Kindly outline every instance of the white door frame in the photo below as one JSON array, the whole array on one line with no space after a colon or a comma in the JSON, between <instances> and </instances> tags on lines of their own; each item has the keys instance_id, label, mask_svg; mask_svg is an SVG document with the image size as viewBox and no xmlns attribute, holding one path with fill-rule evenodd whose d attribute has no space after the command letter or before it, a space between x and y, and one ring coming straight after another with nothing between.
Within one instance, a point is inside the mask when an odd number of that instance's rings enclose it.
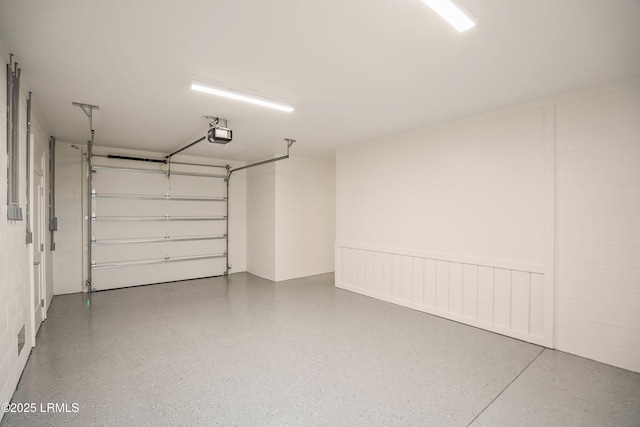
<instances>
[{"instance_id":1,"label":"white door frame","mask_svg":"<svg viewBox=\"0 0 640 427\"><path fill-rule=\"evenodd\" d=\"M43 147L36 145L35 140L35 135L30 134L27 143L31 145L30 168L30 188L29 193L31 214L29 227L32 233L37 229L40 242L33 241L30 245L29 257L30 263L30 311L32 347L36 346L36 335L40 325L46 318L46 267L45 245L46 239L46 207L44 191L46 187L45 160L46 153ZM39 295L40 303L36 308L34 301L36 294L36 286L39 286ZM39 281L35 276L35 262L39 257ZM41 155L36 159L36 151ZM38 164L39 174L35 171ZM34 209L37 202L38 210Z\"/></svg>"}]
</instances>

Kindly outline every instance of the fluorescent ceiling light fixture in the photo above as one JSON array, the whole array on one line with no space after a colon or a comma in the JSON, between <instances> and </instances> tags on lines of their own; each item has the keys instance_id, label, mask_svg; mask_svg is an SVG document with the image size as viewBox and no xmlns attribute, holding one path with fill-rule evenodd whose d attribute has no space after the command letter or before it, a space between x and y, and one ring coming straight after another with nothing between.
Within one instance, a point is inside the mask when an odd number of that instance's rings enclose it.
<instances>
[{"instance_id":1,"label":"fluorescent ceiling light fixture","mask_svg":"<svg viewBox=\"0 0 640 427\"><path fill-rule=\"evenodd\" d=\"M291 113L295 109L295 105L288 103L248 93L237 91L233 89L215 85L194 79L191 85L192 90L200 91L206 93L246 102Z\"/></svg>"},{"instance_id":2,"label":"fluorescent ceiling light fixture","mask_svg":"<svg viewBox=\"0 0 640 427\"><path fill-rule=\"evenodd\" d=\"M477 18L463 5L459 2L455 0L423 0L426 4L460 32L465 31L475 26L477 22Z\"/></svg>"}]
</instances>

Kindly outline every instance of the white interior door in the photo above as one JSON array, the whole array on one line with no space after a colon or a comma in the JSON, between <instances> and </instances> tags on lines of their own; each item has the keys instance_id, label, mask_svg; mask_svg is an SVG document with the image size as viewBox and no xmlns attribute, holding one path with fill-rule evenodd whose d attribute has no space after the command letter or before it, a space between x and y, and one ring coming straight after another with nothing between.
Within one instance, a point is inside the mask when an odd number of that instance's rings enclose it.
<instances>
[{"instance_id":1,"label":"white interior door","mask_svg":"<svg viewBox=\"0 0 640 427\"><path fill-rule=\"evenodd\" d=\"M44 253L45 219L45 207L44 168L44 153L40 146L34 144L33 181L32 227L33 237L33 258L34 262L33 269L33 294L34 338L45 316L45 285L44 274L45 270L44 266L45 258Z\"/></svg>"}]
</instances>

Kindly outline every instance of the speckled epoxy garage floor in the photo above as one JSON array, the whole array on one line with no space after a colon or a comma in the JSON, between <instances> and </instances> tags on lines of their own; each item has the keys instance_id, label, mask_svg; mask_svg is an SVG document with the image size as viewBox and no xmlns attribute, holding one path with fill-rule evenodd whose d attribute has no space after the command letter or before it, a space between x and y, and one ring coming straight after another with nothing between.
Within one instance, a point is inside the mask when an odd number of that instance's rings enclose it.
<instances>
[{"instance_id":1,"label":"speckled epoxy garage floor","mask_svg":"<svg viewBox=\"0 0 640 427\"><path fill-rule=\"evenodd\" d=\"M286 426L290 425L399 426L563 426L640 426L640 375L585 359L543 348L335 288L331 274L275 283L242 272L224 278L206 279L94 293L89 307L83 294L56 296L14 397L14 402L36 403L39 410L32 414L6 413L1 426L186 425ZM40 403L67 403L70 413L40 412Z\"/></svg>"}]
</instances>

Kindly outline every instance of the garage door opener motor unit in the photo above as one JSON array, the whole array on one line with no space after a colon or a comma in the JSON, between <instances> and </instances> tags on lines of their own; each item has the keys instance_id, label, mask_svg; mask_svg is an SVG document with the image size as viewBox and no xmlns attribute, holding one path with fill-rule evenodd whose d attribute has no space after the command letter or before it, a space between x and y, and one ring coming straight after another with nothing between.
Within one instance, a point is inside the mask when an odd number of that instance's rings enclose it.
<instances>
[{"instance_id":1,"label":"garage door opener motor unit","mask_svg":"<svg viewBox=\"0 0 640 427\"><path fill-rule=\"evenodd\" d=\"M227 126L226 120L217 118L218 117L205 116L209 121L209 128L207 134L207 138L210 143L222 144L225 145L232 141L232 132ZM219 125L221 121L225 121L224 126Z\"/></svg>"}]
</instances>

